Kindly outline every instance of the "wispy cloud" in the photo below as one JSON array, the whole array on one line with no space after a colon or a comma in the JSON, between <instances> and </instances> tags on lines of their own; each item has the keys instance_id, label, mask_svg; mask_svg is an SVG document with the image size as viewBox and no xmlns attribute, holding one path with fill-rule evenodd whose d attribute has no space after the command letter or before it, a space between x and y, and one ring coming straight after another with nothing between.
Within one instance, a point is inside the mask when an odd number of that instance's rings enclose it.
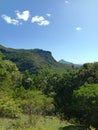
<instances>
[{"instance_id":1,"label":"wispy cloud","mask_svg":"<svg viewBox=\"0 0 98 130\"><path fill-rule=\"evenodd\" d=\"M32 17L32 18L31 22L34 23L36 23L41 26L46 26L50 24L51 23L42 16L36 16Z\"/></svg>"},{"instance_id":2,"label":"wispy cloud","mask_svg":"<svg viewBox=\"0 0 98 130\"><path fill-rule=\"evenodd\" d=\"M52 15L49 13L45 14L49 17Z\"/></svg>"},{"instance_id":3,"label":"wispy cloud","mask_svg":"<svg viewBox=\"0 0 98 130\"><path fill-rule=\"evenodd\" d=\"M30 15L30 14L29 10L26 10L21 13L20 11L15 11L16 13L17 19L24 20L22 21L27 21L29 19Z\"/></svg>"},{"instance_id":4,"label":"wispy cloud","mask_svg":"<svg viewBox=\"0 0 98 130\"><path fill-rule=\"evenodd\" d=\"M68 4L70 2L67 0L65 0L65 3Z\"/></svg>"},{"instance_id":5,"label":"wispy cloud","mask_svg":"<svg viewBox=\"0 0 98 130\"><path fill-rule=\"evenodd\" d=\"M75 27L76 31L80 31L84 29L81 27L76 27L76 29Z\"/></svg>"},{"instance_id":6,"label":"wispy cloud","mask_svg":"<svg viewBox=\"0 0 98 130\"><path fill-rule=\"evenodd\" d=\"M2 15L1 17L9 24L17 25L21 24L18 20L14 19L13 19L10 17L6 15Z\"/></svg>"}]
</instances>

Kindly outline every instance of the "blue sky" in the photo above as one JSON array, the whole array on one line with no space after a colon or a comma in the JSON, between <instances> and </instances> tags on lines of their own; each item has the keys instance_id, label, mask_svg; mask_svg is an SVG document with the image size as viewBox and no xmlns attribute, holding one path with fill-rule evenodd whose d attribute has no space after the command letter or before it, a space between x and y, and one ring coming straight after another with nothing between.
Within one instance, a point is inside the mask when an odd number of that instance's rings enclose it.
<instances>
[{"instance_id":1,"label":"blue sky","mask_svg":"<svg viewBox=\"0 0 98 130\"><path fill-rule=\"evenodd\" d=\"M75 63L79 63L92 62L98 61L98 55L97 51L98 45L98 0L28 0L0 0L0 44L1 44L7 47L14 48L18 48L31 49L38 48L50 51L52 52L52 54L57 61L61 59Z\"/></svg>"}]
</instances>

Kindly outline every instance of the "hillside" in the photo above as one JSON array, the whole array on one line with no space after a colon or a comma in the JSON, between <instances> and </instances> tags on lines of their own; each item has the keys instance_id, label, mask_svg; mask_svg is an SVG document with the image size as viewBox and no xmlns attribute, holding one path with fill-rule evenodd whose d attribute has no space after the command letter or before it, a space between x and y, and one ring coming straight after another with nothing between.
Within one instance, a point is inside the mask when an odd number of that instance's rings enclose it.
<instances>
[{"instance_id":1,"label":"hillside","mask_svg":"<svg viewBox=\"0 0 98 130\"><path fill-rule=\"evenodd\" d=\"M69 70L73 68L72 65L64 64L62 64L56 61L53 57L51 52L42 50L43 49L18 49L8 48L1 45L0 46L0 50L4 55L4 59L7 59L12 61L15 62L20 71L23 72L26 70L28 70L32 73L35 73L36 74L40 72L40 70L44 69L45 68L49 68L57 72L62 72L66 70Z\"/></svg>"},{"instance_id":2,"label":"hillside","mask_svg":"<svg viewBox=\"0 0 98 130\"><path fill-rule=\"evenodd\" d=\"M83 65L80 64L77 64L63 60L62 58L59 62L60 63L64 64L78 68L79 68Z\"/></svg>"}]
</instances>

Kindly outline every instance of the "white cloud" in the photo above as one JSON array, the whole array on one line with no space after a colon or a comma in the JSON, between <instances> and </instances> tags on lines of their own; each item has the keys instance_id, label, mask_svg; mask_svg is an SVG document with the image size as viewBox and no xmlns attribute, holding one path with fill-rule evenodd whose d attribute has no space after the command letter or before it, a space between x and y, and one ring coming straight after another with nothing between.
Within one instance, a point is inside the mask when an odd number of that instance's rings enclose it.
<instances>
[{"instance_id":1,"label":"white cloud","mask_svg":"<svg viewBox=\"0 0 98 130\"><path fill-rule=\"evenodd\" d=\"M45 14L49 17L52 15L49 13Z\"/></svg>"},{"instance_id":2,"label":"white cloud","mask_svg":"<svg viewBox=\"0 0 98 130\"><path fill-rule=\"evenodd\" d=\"M80 27L76 27L76 31L81 31L83 29Z\"/></svg>"},{"instance_id":3,"label":"white cloud","mask_svg":"<svg viewBox=\"0 0 98 130\"><path fill-rule=\"evenodd\" d=\"M34 23L38 23L38 25L43 26L49 25L51 23L42 16L35 16L33 17L32 18L31 22Z\"/></svg>"},{"instance_id":4,"label":"white cloud","mask_svg":"<svg viewBox=\"0 0 98 130\"><path fill-rule=\"evenodd\" d=\"M8 24L18 25L22 24L21 20L25 21L29 21L28 20L30 16L30 12L27 10L26 10L22 12L18 11L15 11L16 17L17 18L13 19L9 16L5 15L5 14L1 16ZM35 16L33 17L32 17L31 21L32 23L36 23L41 26L46 26L50 24L50 21L46 20L43 16ZM45 14L49 17L52 15L49 13Z\"/></svg>"},{"instance_id":5,"label":"white cloud","mask_svg":"<svg viewBox=\"0 0 98 130\"><path fill-rule=\"evenodd\" d=\"M28 20L30 16L30 12L27 10L23 11L22 13L19 11L15 11L17 16L17 19L24 20L22 21L27 21Z\"/></svg>"},{"instance_id":6,"label":"white cloud","mask_svg":"<svg viewBox=\"0 0 98 130\"><path fill-rule=\"evenodd\" d=\"M17 25L21 24L18 20L14 19L13 19L10 17L6 15L2 15L1 17L9 24Z\"/></svg>"},{"instance_id":7,"label":"white cloud","mask_svg":"<svg viewBox=\"0 0 98 130\"><path fill-rule=\"evenodd\" d=\"M45 20L43 22L42 20L39 24L38 22L38 25L43 26L49 25L51 23L49 21Z\"/></svg>"},{"instance_id":8,"label":"white cloud","mask_svg":"<svg viewBox=\"0 0 98 130\"><path fill-rule=\"evenodd\" d=\"M36 16L32 17L32 23L36 22L40 22L44 20L44 17L40 16Z\"/></svg>"},{"instance_id":9,"label":"white cloud","mask_svg":"<svg viewBox=\"0 0 98 130\"><path fill-rule=\"evenodd\" d=\"M67 0L65 0L65 3L68 4L70 2Z\"/></svg>"}]
</instances>

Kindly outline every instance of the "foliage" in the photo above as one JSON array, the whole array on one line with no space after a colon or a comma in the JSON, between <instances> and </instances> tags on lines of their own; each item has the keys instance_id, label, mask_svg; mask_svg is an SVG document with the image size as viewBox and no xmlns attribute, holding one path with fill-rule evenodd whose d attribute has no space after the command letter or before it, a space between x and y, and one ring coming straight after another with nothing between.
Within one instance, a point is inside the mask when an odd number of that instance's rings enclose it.
<instances>
[{"instance_id":1,"label":"foliage","mask_svg":"<svg viewBox=\"0 0 98 130\"><path fill-rule=\"evenodd\" d=\"M56 94L54 98L55 99L56 111L56 112L60 113L63 117L65 117L69 120L71 118L72 112L72 99L73 91L78 88L78 84L77 86L78 80L77 73L78 73L77 71L73 71L71 72L67 72L62 75L59 79L59 81L57 78L57 84L55 88L56 88Z\"/></svg>"},{"instance_id":2,"label":"foliage","mask_svg":"<svg viewBox=\"0 0 98 130\"><path fill-rule=\"evenodd\" d=\"M81 86L86 83L92 84L93 83L98 83L98 62L94 62L96 63L87 63L83 65L80 69L78 74L78 78L80 81L79 86Z\"/></svg>"},{"instance_id":3,"label":"foliage","mask_svg":"<svg viewBox=\"0 0 98 130\"><path fill-rule=\"evenodd\" d=\"M74 102L75 110L77 113L77 115L76 115L83 124L87 125L87 127L91 125L95 127L96 128L98 128L98 119L97 121L98 117L98 84L84 84L86 85L81 86L81 88L75 91L74 92Z\"/></svg>"},{"instance_id":4,"label":"foliage","mask_svg":"<svg viewBox=\"0 0 98 130\"><path fill-rule=\"evenodd\" d=\"M14 99L6 94L5 94L1 92L0 93L0 116L3 117L8 117L13 118L18 117L21 113L21 109L20 109L18 104L14 101Z\"/></svg>"},{"instance_id":5,"label":"foliage","mask_svg":"<svg viewBox=\"0 0 98 130\"><path fill-rule=\"evenodd\" d=\"M21 85L22 77L22 76L19 71L15 63L12 62L8 60L4 60L3 63L4 61L4 66L6 69L6 70L9 74L11 81L11 85L14 87L12 88L19 87Z\"/></svg>"},{"instance_id":6,"label":"foliage","mask_svg":"<svg viewBox=\"0 0 98 130\"><path fill-rule=\"evenodd\" d=\"M61 69L59 68L60 72L60 73L57 73L57 71L53 71L60 67L61 67L51 56L51 52L45 52L42 50L15 50L6 48L2 48L2 51L7 54L3 56L0 52L0 116L3 117L11 118L15 118L17 117L19 119L19 115L23 114L24 115L28 115L28 120L27 124L31 125L28 128L32 125L37 124L38 121L40 116L58 115L62 121L63 120L65 119L69 120L76 119L73 121L76 121L86 128L93 129L93 127L98 129L98 120L97 122L98 116L98 63L88 63L83 65L80 69L76 70L64 71L66 69L63 69L64 73L62 74L61 74ZM22 75L18 68L19 64L22 64L21 69L25 70L24 67L29 67L33 70L26 70ZM71 127L62 127L62 130L65 129L70 129L74 126L69 126ZM18 127L19 121L18 119L18 122L14 124L17 129ZM27 65L30 63L34 63L33 66ZM34 66L36 66L39 68L36 68L34 73ZM5 59L7 58L12 60L13 61L5 60ZM41 127L39 128L44 130L42 125L42 129ZM16 62L16 64L12 62L12 61ZM50 128L46 127L48 128L46 129L52 129ZM41 71L36 71L36 70L40 70ZM9 57L9 53L11 54ZM22 125L25 126L25 124ZM32 56L32 61L31 59ZM21 127L21 122L20 125Z\"/></svg>"},{"instance_id":7,"label":"foliage","mask_svg":"<svg viewBox=\"0 0 98 130\"><path fill-rule=\"evenodd\" d=\"M5 129L14 130L63 130L63 128L67 128L66 129L69 127L73 128L71 130L75 130L73 129L75 126L71 126L71 124L65 121L61 121L59 118L51 116L48 116L44 118L41 116L38 121L36 125L37 126L30 125L26 122L28 122L28 116L25 115L24 117L22 114L21 118L12 120L13 119L5 119L7 118L0 119L0 130L7 130Z\"/></svg>"},{"instance_id":8,"label":"foliage","mask_svg":"<svg viewBox=\"0 0 98 130\"><path fill-rule=\"evenodd\" d=\"M54 107L53 103L53 99L44 95L43 95L41 91L36 91L32 90L34 91L29 90L25 90L24 93L21 94L19 98L20 104L23 110L25 111L23 112L29 115L35 114L36 115L43 115L48 113L51 112L51 111Z\"/></svg>"},{"instance_id":9,"label":"foliage","mask_svg":"<svg viewBox=\"0 0 98 130\"><path fill-rule=\"evenodd\" d=\"M26 89L33 89L34 88L33 83L33 81L29 72L30 71L25 71L22 78L22 86Z\"/></svg>"}]
</instances>

